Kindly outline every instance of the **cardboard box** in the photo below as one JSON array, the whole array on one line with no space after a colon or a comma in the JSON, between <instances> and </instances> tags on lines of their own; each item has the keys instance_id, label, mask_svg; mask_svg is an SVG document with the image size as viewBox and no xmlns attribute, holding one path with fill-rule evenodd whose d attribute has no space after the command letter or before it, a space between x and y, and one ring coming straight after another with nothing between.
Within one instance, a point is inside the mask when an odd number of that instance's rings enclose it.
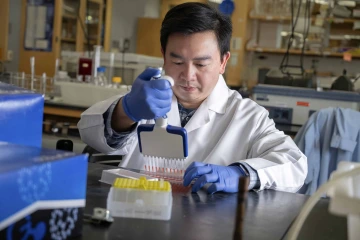
<instances>
[{"instance_id":1,"label":"cardboard box","mask_svg":"<svg viewBox=\"0 0 360 240\"><path fill-rule=\"evenodd\" d=\"M44 103L44 96L18 87L0 82L0 141L8 142L16 144L38 147L41 147L42 141L42 127Z\"/></svg>"},{"instance_id":2,"label":"cardboard box","mask_svg":"<svg viewBox=\"0 0 360 240\"><path fill-rule=\"evenodd\" d=\"M87 155L76 155L75 153L44 149L33 147L16 145L8 143L0 142L0 190L1 194L0 201L0 239L67 239L81 234L82 227L83 209L85 205L86 193L86 186L88 158Z\"/></svg>"},{"instance_id":3,"label":"cardboard box","mask_svg":"<svg viewBox=\"0 0 360 240\"><path fill-rule=\"evenodd\" d=\"M260 22L259 30L258 43L259 47L262 48L281 48L281 32L282 32L284 28L282 23L274 22Z\"/></svg>"}]
</instances>

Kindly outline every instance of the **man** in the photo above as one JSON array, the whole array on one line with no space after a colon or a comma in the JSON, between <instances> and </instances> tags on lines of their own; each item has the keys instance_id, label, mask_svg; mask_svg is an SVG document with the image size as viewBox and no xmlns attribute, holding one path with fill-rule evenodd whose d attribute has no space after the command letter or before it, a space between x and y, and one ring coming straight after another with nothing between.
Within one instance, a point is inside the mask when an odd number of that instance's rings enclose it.
<instances>
[{"instance_id":1,"label":"man","mask_svg":"<svg viewBox=\"0 0 360 240\"><path fill-rule=\"evenodd\" d=\"M188 167L184 175L184 185L188 185L197 178L191 190L195 192L208 183L212 185L207 189L210 194L218 191L233 192L238 191L238 180L240 176L250 176L249 190L272 189L295 192L303 185L307 172L307 160L291 139L275 128L273 121L268 118L268 112L251 100L242 98L239 93L228 88L222 76L230 55L229 48L232 30L231 20L207 5L199 3L185 3L172 8L166 15L161 28L161 43L165 73L174 79L174 87L165 79L148 81L160 73L157 69L146 69L134 82L131 92L124 96L115 96L110 99L96 104L84 112L78 125L83 141L103 153L125 155L120 167L143 169L144 161L140 153L135 129L139 123L145 123L167 114L169 125L184 126L188 133L189 149L189 156L185 162Z\"/></svg>"}]
</instances>

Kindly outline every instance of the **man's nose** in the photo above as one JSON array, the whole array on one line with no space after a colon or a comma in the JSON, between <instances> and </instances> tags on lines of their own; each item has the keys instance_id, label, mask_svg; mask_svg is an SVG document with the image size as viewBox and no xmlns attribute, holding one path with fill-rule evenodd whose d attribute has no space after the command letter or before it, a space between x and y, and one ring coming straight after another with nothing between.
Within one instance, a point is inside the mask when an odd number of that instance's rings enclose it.
<instances>
[{"instance_id":1,"label":"man's nose","mask_svg":"<svg viewBox=\"0 0 360 240\"><path fill-rule=\"evenodd\" d=\"M195 76L196 69L195 68L192 64L184 64L184 67L182 72L183 74L182 73L184 80L186 80L188 82L193 80Z\"/></svg>"}]
</instances>

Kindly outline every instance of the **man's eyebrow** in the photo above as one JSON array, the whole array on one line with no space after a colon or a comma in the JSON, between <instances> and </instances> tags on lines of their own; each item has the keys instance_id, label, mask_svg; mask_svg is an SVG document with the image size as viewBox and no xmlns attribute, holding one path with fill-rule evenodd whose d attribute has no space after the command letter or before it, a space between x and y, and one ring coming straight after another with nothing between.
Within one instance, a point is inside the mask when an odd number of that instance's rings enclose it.
<instances>
[{"instance_id":1,"label":"man's eyebrow","mask_svg":"<svg viewBox=\"0 0 360 240\"><path fill-rule=\"evenodd\" d=\"M172 52L170 52L170 56L176 58L182 59L184 58L179 55Z\"/></svg>"},{"instance_id":2,"label":"man's eyebrow","mask_svg":"<svg viewBox=\"0 0 360 240\"><path fill-rule=\"evenodd\" d=\"M198 61L207 60L208 60L212 58L210 55L204 55L206 56L197 57L192 60ZM170 51L170 56L176 58L183 59L183 57L175 53L171 52Z\"/></svg>"}]
</instances>

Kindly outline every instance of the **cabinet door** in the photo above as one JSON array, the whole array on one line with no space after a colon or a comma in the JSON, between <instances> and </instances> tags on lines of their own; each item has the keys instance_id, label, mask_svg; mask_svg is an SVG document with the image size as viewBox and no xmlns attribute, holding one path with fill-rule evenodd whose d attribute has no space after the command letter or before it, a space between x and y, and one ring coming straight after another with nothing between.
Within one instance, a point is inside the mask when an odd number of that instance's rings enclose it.
<instances>
[{"instance_id":1,"label":"cabinet door","mask_svg":"<svg viewBox=\"0 0 360 240\"><path fill-rule=\"evenodd\" d=\"M0 0L0 32L4 34L0 34L0 61L6 61L7 59L8 38L8 34L9 28L8 30L9 22L9 0Z\"/></svg>"},{"instance_id":2,"label":"cabinet door","mask_svg":"<svg viewBox=\"0 0 360 240\"><path fill-rule=\"evenodd\" d=\"M137 34L137 38L136 53L151 56L158 57L162 57L161 51L160 36L160 32L162 21L162 19L150 18L139 18L138 21Z\"/></svg>"},{"instance_id":3,"label":"cabinet door","mask_svg":"<svg viewBox=\"0 0 360 240\"><path fill-rule=\"evenodd\" d=\"M187 2L195 2L208 3L208 1L206 0L162 0L161 3L161 17L164 18L167 12L172 8L177 5Z\"/></svg>"},{"instance_id":4,"label":"cabinet door","mask_svg":"<svg viewBox=\"0 0 360 240\"><path fill-rule=\"evenodd\" d=\"M35 56L35 74L38 75L45 73L49 76L53 76L55 71L55 61L60 55L60 48L59 50L60 39L62 0L44 1L37 1L37 5L32 5L30 0L22 0L21 32L20 37L20 54L19 71L27 73L31 73L30 61L30 57Z\"/></svg>"},{"instance_id":5,"label":"cabinet door","mask_svg":"<svg viewBox=\"0 0 360 240\"><path fill-rule=\"evenodd\" d=\"M103 8L103 0L81 0L84 10L83 20L86 34L82 34L83 40L83 45L81 49L77 48L77 51L93 51L93 45L103 45L102 41L103 13L104 9Z\"/></svg>"},{"instance_id":6,"label":"cabinet door","mask_svg":"<svg viewBox=\"0 0 360 240\"><path fill-rule=\"evenodd\" d=\"M62 0L61 18L60 45L60 56L62 51L77 51L78 47L82 44L78 38L78 34L82 34L82 29L80 20L80 16L84 15L82 12L84 8L81 5L81 0Z\"/></svg>"}]
</instances>

